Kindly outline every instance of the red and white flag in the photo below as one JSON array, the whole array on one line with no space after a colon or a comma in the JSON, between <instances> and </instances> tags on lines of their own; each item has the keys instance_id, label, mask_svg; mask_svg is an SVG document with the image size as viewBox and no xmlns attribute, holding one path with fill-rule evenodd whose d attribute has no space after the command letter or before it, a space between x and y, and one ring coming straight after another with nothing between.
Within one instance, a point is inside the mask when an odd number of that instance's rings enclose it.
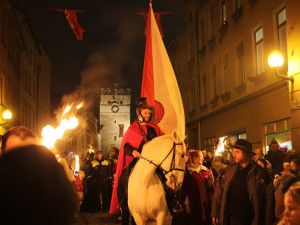
<instances>
[{"instance_id":1,"label":"red and white flag","mask_svg":"<svg viewBox=\"0 0 300 225\"><path fill-rule=\"evenodd\" d=\"M185 135L185 118L183 105L181 96L174 71L165 47L158 27L155 18L152 8L152 4L150 2L146 28L146 43L144 63L141 97L146 97L149 104L155 107L155 121L166 134L170 134L175 128L182 139Z\"/></svg>"}]
</instances>

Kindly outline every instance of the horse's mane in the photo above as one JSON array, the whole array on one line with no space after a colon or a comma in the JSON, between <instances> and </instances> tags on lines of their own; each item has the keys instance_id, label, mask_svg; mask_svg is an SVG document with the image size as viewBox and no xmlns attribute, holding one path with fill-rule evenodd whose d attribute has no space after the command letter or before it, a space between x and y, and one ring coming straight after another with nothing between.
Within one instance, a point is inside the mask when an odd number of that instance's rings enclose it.
<instances>
[{"instance_id":1,"label":"horse's mane","mask_svg":"<svg viewBox=\"0 0 300 225\"><path fill-rule=\"evenodd\" d=\"M159 136L152 139L152 140L148 142L143 146L142 155L148 155L149 151L152 153L157 151L161 151L161 148L160 148L163 144L164 143L172 142L172 135L168 134L164 134L166 135Z\"/></svg>"}]
</instances>

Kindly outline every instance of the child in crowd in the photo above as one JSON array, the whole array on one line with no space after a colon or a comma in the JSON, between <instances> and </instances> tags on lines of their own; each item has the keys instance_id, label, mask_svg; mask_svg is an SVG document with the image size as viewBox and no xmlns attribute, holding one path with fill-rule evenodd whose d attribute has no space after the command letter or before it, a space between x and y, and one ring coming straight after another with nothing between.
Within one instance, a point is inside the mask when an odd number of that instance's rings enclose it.
<instances>
[{"instance_id":1,"label":"child in crowd","mask_svg":"<svg viewBox=\"0 0 300 225\"><path fill-rule=\"evenodd\" d=\"M300 222L300 182L295 182L290 188L285 195L284 200L284 204L285 208L282 220L279 223L279 225L298 225Z\"/></svg>"}]
</instances>

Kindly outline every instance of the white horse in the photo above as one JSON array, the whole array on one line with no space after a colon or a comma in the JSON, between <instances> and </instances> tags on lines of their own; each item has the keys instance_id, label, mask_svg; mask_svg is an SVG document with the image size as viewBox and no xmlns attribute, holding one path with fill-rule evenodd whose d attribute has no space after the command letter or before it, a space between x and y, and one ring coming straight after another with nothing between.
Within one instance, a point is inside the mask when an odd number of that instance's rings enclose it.
<instances>
[{"instance_id":1,"label":"white horse","mask_svg":"<svg viewBox=\"0 0 300 225\"><path fill-rule=\"evenodd\" d=\"M158 165L166 172L167 184L175 189L181 188L184 176L185 163L184 156L186 152L186 147L184 143L174 130L172 135L165 135L157 137L144 145L142 152L141 157L136 164L129 178L128 185L128 204L131 214L134 218L137 225L143 225L154 222L158 225L163 225L168 211L167 204L165 198L165 192L162 184L158 176L155 171Z\"/></svg>"}]
</instances>

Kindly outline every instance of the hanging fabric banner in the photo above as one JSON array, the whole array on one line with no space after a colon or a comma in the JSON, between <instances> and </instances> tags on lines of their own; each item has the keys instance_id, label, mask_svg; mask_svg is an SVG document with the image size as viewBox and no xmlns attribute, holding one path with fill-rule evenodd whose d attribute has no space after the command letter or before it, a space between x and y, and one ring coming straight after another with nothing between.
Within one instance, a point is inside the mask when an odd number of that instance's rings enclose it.
<instances>
[{"instance_id":1,"label":"hanging fabric banner","mask_svg":"<svg viewBox=\"0 0 300 225\"><path fill-rule=\"evenodd\" d=\"M83 29L78 22L77 17L77 13L80 12L86 12L83 10L72 10L66 9L48 8L51 10L60 11L58 12L63 12L66 16L67 22L68 22L70 27L73 31L75 35L78 40L83 40L83 34L84 30Z\"/></svg>"}]
</instances>

